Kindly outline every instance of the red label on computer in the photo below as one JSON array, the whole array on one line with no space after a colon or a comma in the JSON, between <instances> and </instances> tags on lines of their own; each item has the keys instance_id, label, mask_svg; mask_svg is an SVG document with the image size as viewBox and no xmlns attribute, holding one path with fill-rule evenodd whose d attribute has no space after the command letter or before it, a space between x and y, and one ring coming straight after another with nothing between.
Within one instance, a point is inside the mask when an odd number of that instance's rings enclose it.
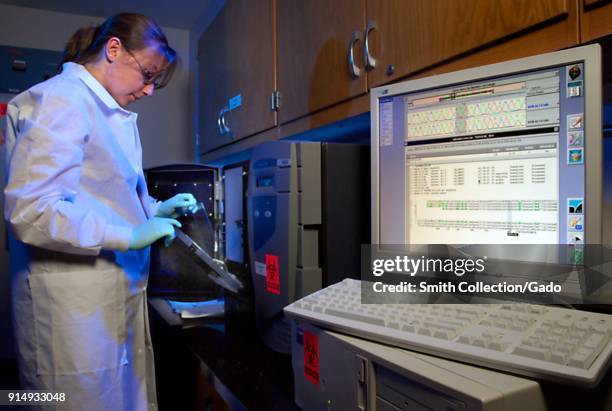
<instances>
[{"instance_id":1,"label":"red label on computer","mask_svg":"<svg viewBox=\"0 0 612 411\"><path fill-rule=\"evenodd\" d=\"M267 254L265 255L266 273L266 288L268 292L276 294L280 294L280 285L279 264L279 260L278 256Z\"/></svg>"},{"instance_id":2,"label":"red label on computer","mask_svg":"<svg viewBox=\"0 0 612 411\"><path fill-rule=\"evenodd\" d=\"M0 103L0 117L5 116L7 112L7 103Z\"/></svg>"},{"instance_id":3,"label":"red label on computer","mask_svg":"<svg viewBox=\"0 0 612 411\"><path fill-rule=\"evenodd\" d=\"M319 355L318 336L305 330L303 334L304 340L304 373L306 378L314 384L318 386L319 384Z\"/></svg>"}]
</instances>

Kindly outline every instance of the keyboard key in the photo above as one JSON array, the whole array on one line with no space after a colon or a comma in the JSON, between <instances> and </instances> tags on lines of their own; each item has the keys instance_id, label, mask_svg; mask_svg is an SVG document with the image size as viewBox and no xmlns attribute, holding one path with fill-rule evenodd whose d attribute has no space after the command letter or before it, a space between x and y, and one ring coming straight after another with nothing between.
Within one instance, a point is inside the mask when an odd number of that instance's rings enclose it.
<instances>
[{"instance_id":1,"label":"keyboard key","mask_svg":"<svg viewBox=\"0 0 612 411\"><path fill-rule=\"evenodd\" d=\"M417 330L418 335L431 336L431 331L429 328L423 327L418 327Z\"/></svg>"},{"instance_id":2,"label":"keyboard key","mask_svg":"<svg viewBox=\"0 0 612 411\"><path fill-rule=\"evenodd\" d=\"M589 367L593 359L593 352L594 351L582 348L577 351L577 352L573 354L569 361L568 365L571 366L580 368L585 369Z\"/></svg>"},{"instance_id":3,"label":"keyboard key","mask_svg":"<svg viewBox=\"0 0 612 411\"><path fill-rule=\"evenodd\" d=\"M487 346L487 342L484 338L480 337L473 338L472 345L477 347L486 348Z\"/></svg>"},{"instance_id":4,"label":"keyboard key","mask_svg":"<svg viewBox=\"0 0 612 411\"><path fill-rule=\"evenodd\" d=\"M435 330L433 334L434 337L446 340L450 340L456 336L457 335L453 332L444 330L438 330L440 329L436 330Z\"/></svg>"},{"instance_id":5,"label":"keyboard key","mask_svg":"<svg viewBox=\"0 0 612 411\"><path fill-rule=\"evenodd\" d=\"M576 346L580 343L581 339L573 337L567 337L563 340L563 344L570 346Z\"/></svg>"},{"instance_id":6,"label":"keyboard key","mask_svg":"<svg viewBox=\"0 0 612 411\"><path fill-rule=\"evenodd\" d=\"M516 347L513 353L517 355L536 359L545 360L548 356L549 350L526 345L521 345Z\"/></svg>"},{"instance_id":7,"label":"keyboard key","mask_svg":"<svg viewBox=\"0 0 612 411\"><path fill-rule=\"evenodd\" d=\"M341 317L347 319L358 321L370 324L385 326L385 321L381 318L368 316L366 315L351 311L346 311L335 309L328 308L325 312L325 314Z\"/></svg>"},{"instance_id":8,"label":"keyboard key","mask_svg":"<svg viewBox=\"0 0 612 411\"><path fill-rule=\"evenodd\" d=\"M548 311L547 309L543 307L533 306L529 306L529 308L526 312L531 314L540 315L544 314Z\"/></svg>"},{"instance_id":9,"label":"keyboard key","mask_svg":"<svg viewBox=\"0 0 612 411\"><path fill-rule=\"evenodd\" d=\"M567 364L569 354L567 352L557 351L552 351L550 357L550 361L555 363L564 365Z\"/></svg>"},{"instance_id":10,"label":"keyboard key","mask_svg":"<svg viewBox=\"0 0 612 411\"><path fill-rule=\"evenodd\" d=\"M509 344L505 342L501 341L490 341L488 345L488 348L496 351L505 351L509 346Z\"/></svg>"},{"instance_id":11,"label":"keyboard key","mask_svg":"<svg viewBox=\"0 0 612 411\"><path fill-rule=\"evenodd\" d=\"M565 345L561 344L559 344L555 347L555 351L562 353L567 357L569 357L570 353L573 351L574 347L572 346Z\"/></svg>"},{"instance_id":12,"label":"keyboard key","mask_svg":"<svg viewBox=\"0 0 612 411\"><path fill-rule=\"evenodd\" d=\"M471 336L465 335L460 335L457 340L457 342L464 344L468 344L471 345L472 343L473 338Z\"/></svg>"},{"instance_id":13,"label":"keyboard key","mask_svg":"<svg viewBox=\"0 0 612 411\"><path fill-rule=\"evenodd\" d=\"M593 334L589 336L589 337L583 344L585 348L589 348L598 351L603 345L606 342L605 337L603 334Z\"/></svg>"},{"instance_id":14,"label":"keyboard key","mask_svg":"<svg viewBox=\"0 0 612 411\"><path fill-rule=\"evenodd\" d=\"M598 322L598 323L593 324L592 323L590 328L591 332L598 333L606 335L609 335L609 330L610 332L608 325L605 323Z\"/></svg>"},{"instance_id":15,"label":"keyboard key","mask_svg":"<svg viewBox=\"0 0 612 411\"><path fill-rule=\"evenodd\" d=\"M589 326L587 322L589 320L587 319L582 319L582 320L576 323L575 323L574 327L578 330L583 332L587 332L589 330Z\"/></svg>"}]
</instances>

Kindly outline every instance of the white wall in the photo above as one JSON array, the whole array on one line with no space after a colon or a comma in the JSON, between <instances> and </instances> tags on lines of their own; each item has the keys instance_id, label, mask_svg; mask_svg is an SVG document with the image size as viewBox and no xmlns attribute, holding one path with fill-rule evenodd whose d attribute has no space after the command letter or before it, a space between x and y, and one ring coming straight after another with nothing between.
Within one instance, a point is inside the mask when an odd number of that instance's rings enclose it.
<instances>
[{"instance_id":1,"label":"white wall","mask_svg":"<svg viewBox=\"0 0 612 411\"><path fill-rule=\"evenodd\" d=\"M176 72L172 82L165 88L155 93L153 97L141 100L129 108L139 113L139 126L143 148L143 163L145 168L175 162L191 162L193 158L193 148L192 99L190 83L190 31L170 28L163 28L171 45L182 58L183 63ZM55 12L0 4L0 45L61 51L71 34L80 27L99 23L104 19L94 17ZM0 359L12 358L12 343L8 310L9 292L9 282L6 255L0 251L0 290ZM4 183L0 180L0 188Z\"/></svg>"},{"instance_id":2,"label":"white wall","mask_svg":"<svg viewBox=\"0 0 612 411\"><path fill-rule=\"evenodd\" d=\"M171 163L183 163L192 161L193 137L193 125L191 120L190 95L191 86L190 81L189 31L170 28L163 28L171 47L175 49L181 58L181 63L175 73L171 82L164 88L155 92L152 97L143 99L133 104L129 109L139 113L139 127L143 149L143 163L145 168Z\"/></svg>"},{"instance_id":3,"label":"white wall","mask_svg":"<svg viewBox=\"0 0 612 411\"><path fill-rule=\"evenodd\" d=\"M171 45L181 56L183 63L168 86L149 99L144 99L132 105L129 109L139 113L139 126L143 148L143 162L145 168L173 162L188 162L192 160L192 142L193 130L190 105L190 77L189 73L190 59L189 31L170 28L163 28ZM70 14L0 4L0 45L45 49L61 51L71 34L80 27L100 23L103 18Z\"/></svg>"}]
</instances>

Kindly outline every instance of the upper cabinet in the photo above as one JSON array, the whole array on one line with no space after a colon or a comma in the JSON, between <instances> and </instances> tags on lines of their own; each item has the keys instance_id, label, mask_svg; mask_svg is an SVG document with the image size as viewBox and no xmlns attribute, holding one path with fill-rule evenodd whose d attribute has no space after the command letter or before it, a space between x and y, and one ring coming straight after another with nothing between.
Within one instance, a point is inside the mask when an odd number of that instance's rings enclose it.
<instances>
[{"instance_id":1,"label":"upper cabinet","mask_svg":"<svg viewBox=\"0 0 612 411\"><path fill-rule=\"evenodd\" d=\"M200 39L198 47L199 79L199 127L200 141L204 152L271 128L276 125L276 113L272 108L270 102L272 94L276 88L275 40L273 0L229 0Z\"/></svg>"},{"instance_id":2,"label":"upper cabinet","mask_svg":"<svg viewBox=\"0 0 612 411\"><path fill-rule=\"evenodd\" d=\"M561 42L552 44L549 51L575 44L577 37L572 22L566 21L571 14L566 0L340 0L333 1L316 0L293 0L277 2L279 74L279 89L283 98L279 113L282 124L364 93L370 88L391 82L459 56L517 34L545 28L561 21L566 23L555 35L561 34ZM523 55L529 54L529 47L522 46Z\"/></svg>"},{"instance_id":3,"label":"upper cabinet","mask_svg":"<svg viewBox=\"0 0 612 411\"><path fill-rule=\"evenodd\" d=\"M612 34L612 2L609 0L579 0L581 4L580 10L581 16L581 42L588 42L602 37L607 35Z\"/></svg>"},{"instance_id":4,"label":"upper cabinet","mask_svg":"<svg viewBox=\"0 0 612 411\"><path fill-rule=\"evenodd\" d=\"M364 0L279 0L277 6L278 47L279 71L278 81L281 98L281 104L279 112L281 124L367 92L366 72L363 67L362 39L365 20L365 9Z\"/></svg>"},{"instance_id":5,"label":"upper cabinet","mask_svg":"<svg viewBox=\"0 0 612 411\"><path fill-rule=\"evenodd\" d=\"M384 0L367 0L367 27L366 40L368 45L370 60L374 60L374 66L368 73L369 87L375 87L387 83L502 39L546 23L567 18L569 13L567 0ZM529 49L528 45L524 45L525 53Z\"/></svg>"},{"instance_id":6,"label":"upper cabinet","mask_svg":"<svg viewBox=\"0 0 612 411\"><path fill-rule=\"evenodd\" d=\"M274 137L291 135L368 111L367 93L370 88L400 80L497 62L570 47L580 42L579 21L612 8L612 2L601 7L600 0L330 0L227 0L226 5L200 40L200 132L204 153L247 136L251 136L279 125ZM583 32L591 29L591 38L600 35L610 17L605 18L598 29L582 27ZM250 139L230 147L248 148L258 139ZM216 153L228 152L226 147Z\"/></svg>"}]
</instances>

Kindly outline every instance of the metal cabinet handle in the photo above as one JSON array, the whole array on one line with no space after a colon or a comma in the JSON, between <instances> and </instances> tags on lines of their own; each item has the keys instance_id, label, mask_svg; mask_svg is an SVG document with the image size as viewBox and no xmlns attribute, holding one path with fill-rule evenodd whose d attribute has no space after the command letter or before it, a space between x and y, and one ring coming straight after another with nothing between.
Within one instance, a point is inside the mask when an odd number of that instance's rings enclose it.
<instances>
[{"instance_id":1,"label":"metal cabinet handle","mask_svg":"<svg viewBox=\"0 0 612 411\"><path fill-rule=\"evenodd\" d=\"M377 29L377 25L373 20L369 20L366 28L364 34L364 46L365 66L366 70L370 70L374 68L377 62L375 58L370 54L369 47L369 35L372 30Z\"/></svg>"},{"instance_id":2,"label":"metal cabinet handle","mask_svg":"<svg viewBox=\"0 0 612 411\"><path fill-rule=\"evenodd\" d=\"M221 135L225 134L230 133L230 130L225 118L225 113L229 112L229 108L226 106L220 110L217 123L218 123L218 128Z\"/></svg>"},{"instance_id":3,"label":"metal cabinet handle","mask_svg":"<svg viewBox=\"0 0 612 411\"><path fill-rule=\"evenodd\" d=\"M217 122L219 132L222 136L224 133L224 128L223 124L222 117L224 113L224 109L221 109L218 115Z\"/></svg>"},{"instance_id":4,"label":"metal cabinet handle","mask_svg":"<svg viewBox=\"0 0 612 411\"><path fill-rule=\"evenodd\" d=\"M358 79L361 73L361 69L355 64L354 53L354 49L355 43L359 41L361 37L361 32L357 31L354 31L351 38L349 45L348 56L348 61L349 69L352 79Z\"/></svg>"},{"instance_id":5,"label":"metal cabinet handle","mask_svg":"<svg viewBox=\"0 0 612 411\"><path fill-rule=\"evenodd\" d=\"M230 129L227 122L225 115L229 112L229 108L225 107L221 118L223 127L226 134L230 133Z\"/></svg>"}]
</instances>

